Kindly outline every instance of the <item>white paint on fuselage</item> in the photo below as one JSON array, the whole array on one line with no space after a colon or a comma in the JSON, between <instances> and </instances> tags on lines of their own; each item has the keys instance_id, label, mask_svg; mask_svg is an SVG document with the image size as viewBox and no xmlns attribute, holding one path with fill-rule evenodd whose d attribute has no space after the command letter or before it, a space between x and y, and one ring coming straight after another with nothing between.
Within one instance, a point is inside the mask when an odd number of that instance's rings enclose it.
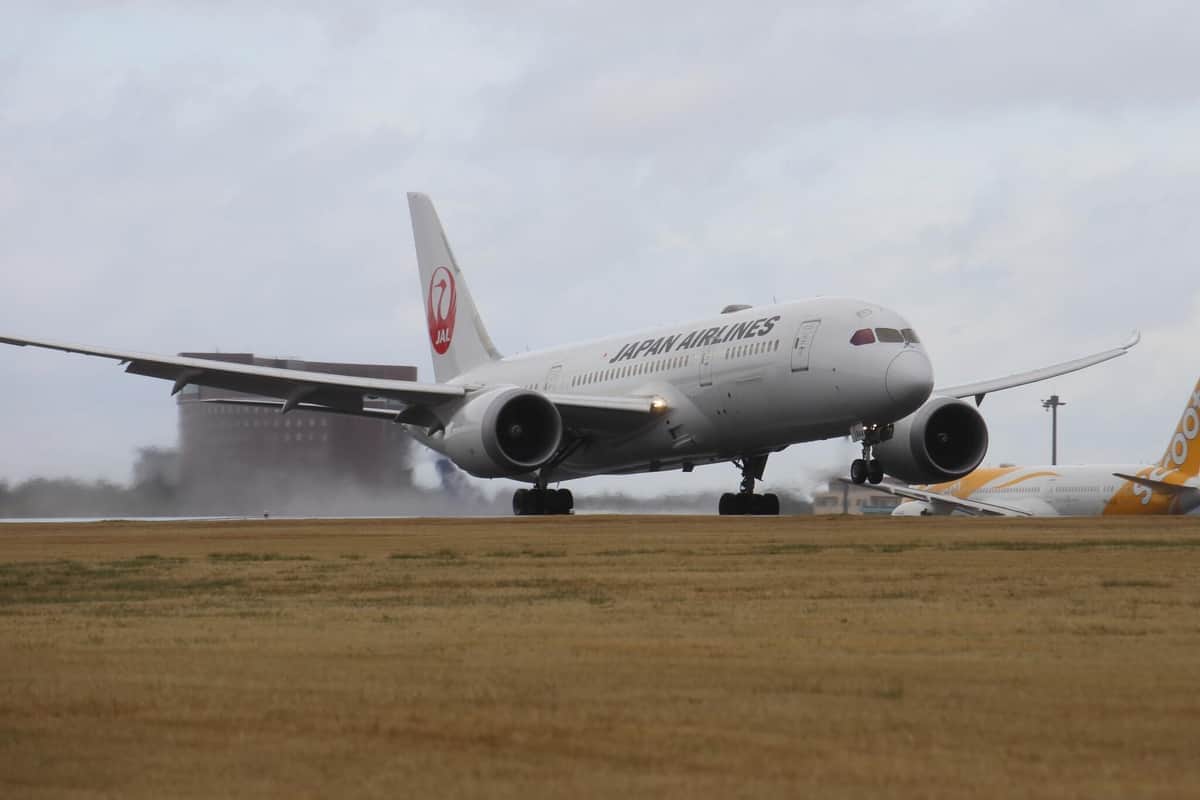
<instances>
[{"instance_id":1,"label":"white paint on fuselage","mask_svg":"<svg viewBox=\"0 0 1200 800\"><path fill-rule=\"evenodd\" d=\"M922 345L878 342L860 347L849 343L857 329L884 327L900 329L912 327L895 312L870 302L847 298L818 298L797 302L756 307L711 318L645 330L571 346L513 356L475 368L451 381L468 386L514 385L548 393L606 396L662 397L669 410L622 439L590 441L555 471L555 479L678 468L782 449L792 444L844 436L857 423L890 423L912 413L927 398L928 390L897 403L884 385L888 367L901 351L916 350L927 362ZM769 327L763 323L741 338L684 346L689 333L752 323L756 320L773 320ZM793 360L797 337L803 324L820 321L805 353ZM643 348L637 356L627 358L629 345L674 338L670 349ZM439 439L414 428L418 440L438 450Z\"/></svg>"},{"instance_id":2,"label":"white paint on fuselage","mask_svg":"<svg viewBox=\"0 0 1200 800\"><path fill-rule=\"evenodd\" d=\"M1148 488L1119 477L1114 473L1137 475L1182 486L1200 487L1200 478L1177 471L1135 464L1049 465L1002 468L981 467L977 472L989 478L981 485L969 475L955 482L919 487L926 490L970 500L1023 509L1039 516L1092 516L1112 514L1167 513L1167 508L1157 508L1154 503L1154 493ZM1196 510L1188 506L1172 512L1189 513ZM912 508L905 508L900 514L912 513ZM920 501L915 501L923 508L928 507Z\"/></svg>"}]
</instances>

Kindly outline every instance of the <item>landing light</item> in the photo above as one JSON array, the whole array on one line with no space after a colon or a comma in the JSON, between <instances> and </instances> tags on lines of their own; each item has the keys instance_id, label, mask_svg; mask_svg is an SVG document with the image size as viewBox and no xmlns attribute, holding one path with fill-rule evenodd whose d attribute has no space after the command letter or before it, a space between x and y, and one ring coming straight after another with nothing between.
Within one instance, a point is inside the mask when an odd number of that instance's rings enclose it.
<instances>
[{"instance_id":1,"label":"landing light","mask_svg":"<svg viewBox=\"0 0 1200 800\"><path fill-rule=\"evenodd\" d=\"M650 405L653 412L662 412L668 409L668 403L664 398L656 397L651 399Z\"/></svg>"}]
</instances>

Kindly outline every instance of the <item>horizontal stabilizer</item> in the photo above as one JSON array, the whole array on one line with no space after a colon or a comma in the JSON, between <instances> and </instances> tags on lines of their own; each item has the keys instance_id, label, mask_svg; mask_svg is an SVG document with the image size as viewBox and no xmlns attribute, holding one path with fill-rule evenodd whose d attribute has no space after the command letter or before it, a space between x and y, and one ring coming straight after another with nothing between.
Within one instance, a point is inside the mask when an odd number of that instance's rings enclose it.
<instances>
[{"instance_id":1,"label":"horizontal stabilizer","mask_svg":"<svg viewBox=\"0 0 1200 800\"><path fill-rule=\"evenodd\" d=\"M1200 488L1188 485L1174 484L1138 476L1120 473L1112 473L1115 477L1148 487L1154 491L1173 496L1194 495L1200 495Z\"/></svg>"}]
</instances>

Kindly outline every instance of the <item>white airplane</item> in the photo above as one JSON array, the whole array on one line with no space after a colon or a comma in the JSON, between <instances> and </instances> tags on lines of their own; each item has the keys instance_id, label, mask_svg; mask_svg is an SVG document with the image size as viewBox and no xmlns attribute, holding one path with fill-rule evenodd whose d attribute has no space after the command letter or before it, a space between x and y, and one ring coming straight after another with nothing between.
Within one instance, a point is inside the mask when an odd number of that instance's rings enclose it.
<instances>
[{"instance_id":1,"label":"white airplane","mask_svg":"<svg viewBox=\"0 0 1200 800\"><path fill-rule=\"evenodd\" d=\"M1200 381L1191 393L1161 461L1153 465L1010 466L978 469L956 480L928 486L899 486L881 483L878 489L908 499L893 511L894 515L906 516L960 513L974 515L1041 516L1065 515L1082 516L1107 515L1189 514L1200 508L1200 447L1195 440L1200 433Z\"/></svg>"},{"instance_id":2,"label":"white airplane","mask_svg":"<svg viewBox=\"0 0 1200 800\"><path fill-rule=\"evenodd\" d=\"M733 462L742 472L741 491L720 497L720 514L779 514L778 497L754 493L770 455L793 444L854 434L864 454L850 466L854 481L878 483L886 472L908 480L949 480L968 474L982 461L987 449L987 424L966 399L1068 373L1120 356L1136 343L1026 373L934 391L931 365L913 327L895 312L871 302L845 298L822 298L759 307L729 306L713 318L631 333L582 344L503 358L489 336L428 196L411 192L409 202L436 383L371 379L5 337L0 342L110 358L126 364L126 372L174 381L174 393L193 383L277 399L240 401L288 412L299 409L384 418L406 426L414 437L477 477L509 477L534 484L513 494L515 514L570 513L574 501L569 489L549 489L549 484L582 476L693 469L698 463ZM394 408L364 408L367 396L389 400Z\"/></svg>"}]
</instances>

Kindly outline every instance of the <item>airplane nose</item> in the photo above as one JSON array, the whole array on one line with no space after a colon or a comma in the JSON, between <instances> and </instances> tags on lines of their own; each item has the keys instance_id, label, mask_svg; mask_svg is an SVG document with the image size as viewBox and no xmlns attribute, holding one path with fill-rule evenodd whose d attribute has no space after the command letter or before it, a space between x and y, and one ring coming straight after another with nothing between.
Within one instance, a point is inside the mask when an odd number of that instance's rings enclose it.
<instances>
[{"instance_id":1,"label":"airplane nose","mask_svg":"<svg viewBox=\"0 0 1200 800\"><path fill-rule=\"evenodd\" d=\"M904 406L906 414L916 410L928 399L933 387L933 377L931 365L924 353L914 349L905 349L894 358L888 367L885 378L886 390L893 401Z\"/></svg>"}]
</instances>

